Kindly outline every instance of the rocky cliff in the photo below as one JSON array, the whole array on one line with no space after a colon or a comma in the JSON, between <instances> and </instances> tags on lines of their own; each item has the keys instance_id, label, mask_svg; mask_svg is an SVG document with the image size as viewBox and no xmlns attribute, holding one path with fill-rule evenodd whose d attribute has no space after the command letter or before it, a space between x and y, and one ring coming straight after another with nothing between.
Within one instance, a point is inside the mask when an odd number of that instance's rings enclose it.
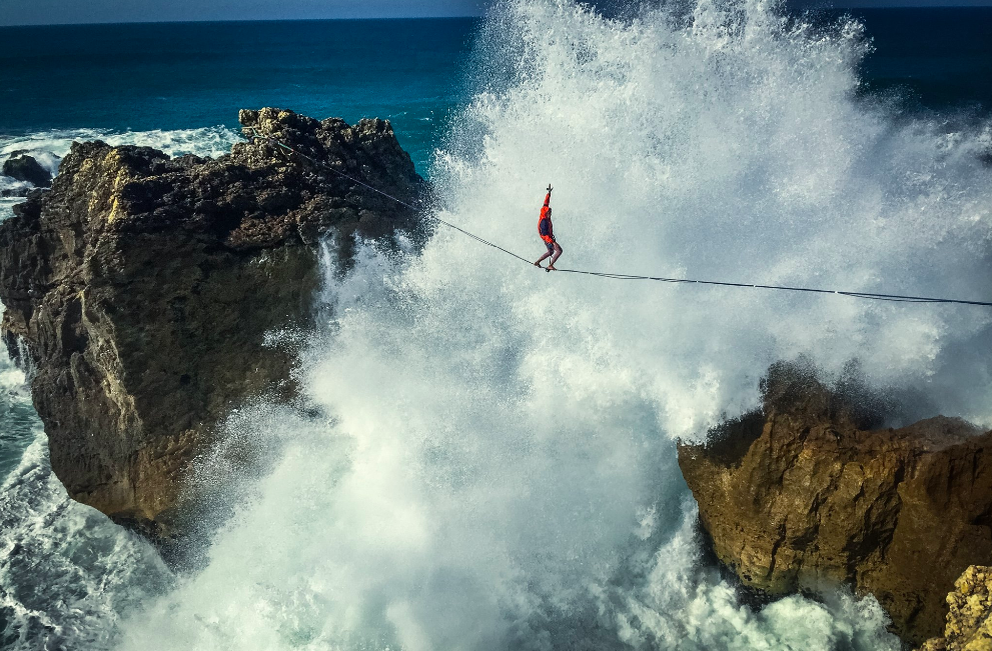
<instances>
[{"instance_id":1,"label":"rocky cliff","mask_svg":"<svg viewBox=\"0 0 992 651\"><path fill-rule=\"evenodd\" d=\"M744 585L770 596L805 590L813 592L830 585L846 584L860 594L873 593L892 618L894 631L915 644L940 633L947 610L945 596L965 567L992 559L992 431L983 434L962 420L938 417L899 429L871 429L874 410L841 388L824 387L812 372L796 366L775 365L763 383L763 409L716 429L706 444L679 446L679 463L698 504L700 520L720 561L735 572Z\"/></svg>"},{"instance_id":2,"label":"rocky cliff","mask_svg":"<svg viewBox=\"0 0 992 651\"><path fill-rule=\"evenodd\" d=\"M189 156L174 159L147 147L112 147L100 142L74 143L49 192L34 192L0 228L0 296L6 308L1 329L12 353L26 352L33 398L49 439L52 468L72 497L163 541L175 532L188 461L210 444L216 426L233 407L255 396L292 400L295 349L266 344L266 333L282 330L308 331L313 325L312 298L319 285L318 242L324 235L333 239L342 260L348 260L355 234L388 239L396 229L416 227L415 212L262 139L234 145L231 154L213 160ZM408 155L401 149L387 121L363 120L352 127L337 119L317 120L269 108L239 113L247 135L272 136L354 178L410 203L416 201L423 185Z\"/></svg>"}]
</instances>

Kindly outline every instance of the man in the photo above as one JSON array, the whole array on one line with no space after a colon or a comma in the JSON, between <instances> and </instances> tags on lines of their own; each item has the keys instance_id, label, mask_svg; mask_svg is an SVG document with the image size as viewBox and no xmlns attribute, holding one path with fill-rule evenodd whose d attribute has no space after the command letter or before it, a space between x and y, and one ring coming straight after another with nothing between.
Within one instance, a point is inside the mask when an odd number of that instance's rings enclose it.
<instances>
[{"instance_id":1,"label":"man","mask_svg":"<svg viewBox=\"0 0 992 651\"><path fill-rule=\"evenodd\" d=\"M545 243L547 248L547 252L533 264L541 269L541 262L547 258L551 257L549 264L545 270L549 272L556 269L554 264L563 252L562 248L557 242L553 234L553 227L551 218L552 214L552 210L549 205L551 196L552 188L551 184L549 184L543 206L541 210L538 225L538 234Z\"/></svg>"}]
</instances>

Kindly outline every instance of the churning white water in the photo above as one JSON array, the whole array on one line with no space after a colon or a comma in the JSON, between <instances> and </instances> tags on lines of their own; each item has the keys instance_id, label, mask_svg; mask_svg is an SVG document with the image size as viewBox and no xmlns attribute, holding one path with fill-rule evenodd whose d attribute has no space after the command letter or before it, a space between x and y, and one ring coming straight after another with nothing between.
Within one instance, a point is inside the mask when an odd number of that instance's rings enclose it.
<instances>
[{"instance_id":1,"label":"churning white water","mask_svg":"<svg viewBox=\"0 0 992 651\"><path fill-rule=\"evenodd\" d=\"M923 391L937 410L989 424L991 312L983 308L868 302L849 298L620 281L543 272L442 227L419 256L399 257L367 246L346 278L328 272L329 326L313 343L303 364L308 416L260 405L231 419L231 443L272 449L268 471L247 481L246 500L215 538L206 567L131 619L123 629L123 649L404 649L409 651L511 649L897 649L877 603L840 594L816 602L793 596L756 612L737 602L732 588L701 563L694 507L675 461L675 437L699 437L707 427L756 405L758 379L770 362L810 354L828 375L855 358L872 382ZM553 182L556 232L565 250L560 267L980 299L991 297L992 175L976 158L981 132L945 135L934 124L892 119L855 97L857 63L865 48L855 24L820 30L779 18L768 2L699 0L689 15L647 12L635 21L613 22L568 1L518 0L496 8L483 39L482 66L500 64L499 83L477 95L436 160L440 217L535 260L544 249L534 231L545 184Z\"/></svg>"}]
</instances>

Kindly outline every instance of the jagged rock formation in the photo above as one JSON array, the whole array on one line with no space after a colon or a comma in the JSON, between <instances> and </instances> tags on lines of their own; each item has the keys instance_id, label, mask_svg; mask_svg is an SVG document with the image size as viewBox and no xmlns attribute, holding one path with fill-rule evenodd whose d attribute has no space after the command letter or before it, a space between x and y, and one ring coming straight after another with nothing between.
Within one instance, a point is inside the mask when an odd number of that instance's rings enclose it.
<instances>
[{"instance_id":1,"label":"jagged rock formation","mask_svg":"<svg viewBox=\"0 0 992 651\"><path fill-rule=\"evenodd\" d=\"M965 567L992 559L992 432L983 434L960 419L937 417L900 429L869 429L873 409L864 409L844 387L832 390L819 383L812 372L785 365L775 365L763 383L764 409L719 427L705 445L679 445L679 463L698 504L700 520L720 561L734 571L744 585L767 595L812 591L842 582L861 594L872 593L891 616L894 629L903 639L917 644L940 632L947 609L944 597Z\"/></svg>"},{"instance_id":2,"label":"jagged rock formation","mask_svg":"<svg viewBox=\"0 0 992 651\"><path fill-rule=\"evenodd\" d=\"M74 498L163 541L176 532L183 475L191 458L209 445L215 427L234 406L260 394L289 401L294 395L294 348L266 345L266 333L281 330L305 331L313 326L312 298L319 285L318 240L332 234L342 258L347 259L355 233L370 237L390 237L396 229L416 227L415 212L276 147L267 140L235 144L231 153L216 160L187 156L175 159L148 147L112 147L102 142L74 143L49 192L32 194L0 228L0 296L6 308L1 329L13 355L21 342L29 357L33 400L49 437L52 468ZM365 119L353 127L338 119L318 120L270 108L239 114L246 131L272 136L406 202L416 202L423 183L386 121Z\"/></svg>"},{"instance_id":3,"label":"jagged rock formation","mask_svg":"<svg viewBox=\"0 0 992 651\"><path fill-rule=\"evenodd\" d=\"M974 565L967 568L954 585L954 590L948 594L946 600L949 607L943 638L932 638L922 645L919 651L992 651L992 571L992 567Z\"/></svg>"},{"instance_id":4,"label":"jagged rock formation","mask_svg":"<svg viewBox=\"0 0 992 651\"><path fill-rule=\"evenodd\" d=\"M32 184L37 187L49 187L51 184L52 176L36 159L29 155L22 154L20 155L11 155L4 163L0 171L4 175L15 179L19 181L24 181Z\"/></svg>"}]
</instances>

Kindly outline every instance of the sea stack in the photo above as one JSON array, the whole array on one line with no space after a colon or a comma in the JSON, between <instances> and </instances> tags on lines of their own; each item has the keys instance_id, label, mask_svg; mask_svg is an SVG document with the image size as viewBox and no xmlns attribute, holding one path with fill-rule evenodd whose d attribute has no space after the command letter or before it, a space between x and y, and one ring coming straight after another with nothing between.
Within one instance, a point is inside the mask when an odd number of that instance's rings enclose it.
<instances>
[{"instance_id":1,"label":"sea stack","mask_svg":"<svg viewBox=\"0 0 992 651\"><path fill-rule=\"evenodd\" d=\"M0 228L0 296L6 308L1 329L9 348L29 368L33 400L48 435L52 468L73 499L89 505L163 543L179 535L185 477L191 458L209 448L217 427L233 407L259 396L285 401L293 399L297 390L291 373L298 350L267 344L267 334L289 330L305 333L314 327L313 298L319 287L318 246L331 241L344 265L350 257L355 235L389 240L399 229L416 229L416 211L359 185L367 184L413 205L424 187L407 153L401 149L388 122L365 119L352 126L339 119L316 120L282 109L241 112L239 118L250 141L233 145L231 153L214 160L189 155L174 159L152 148L130 146L112 147L102 142L74 143L49 191L33 193ZM268 136L319 161L321 166L278 146Z\"/></svg>"},{"instance_id":2,"label":"sea stack","mask_svg":"<svg viewBox=\"0 0 992 651\"><path fill-rule=\"evenodd\" d=\"M764 408L717 429L705 445L679 445L679 464L699 506L699 518L718 559L735 573L744 586L770 596L816 591L843 583L859 594L873 594L891 617L894 632L915 645L941 633L948 610L946 596L965 569L992 557L992 432L983 432L959 419L935 417L899 429L877 428L876 410L863 404L865 395L823 385L812 371L796 365L774 365L763 382Z\"/></svg>"}]
</instances>

